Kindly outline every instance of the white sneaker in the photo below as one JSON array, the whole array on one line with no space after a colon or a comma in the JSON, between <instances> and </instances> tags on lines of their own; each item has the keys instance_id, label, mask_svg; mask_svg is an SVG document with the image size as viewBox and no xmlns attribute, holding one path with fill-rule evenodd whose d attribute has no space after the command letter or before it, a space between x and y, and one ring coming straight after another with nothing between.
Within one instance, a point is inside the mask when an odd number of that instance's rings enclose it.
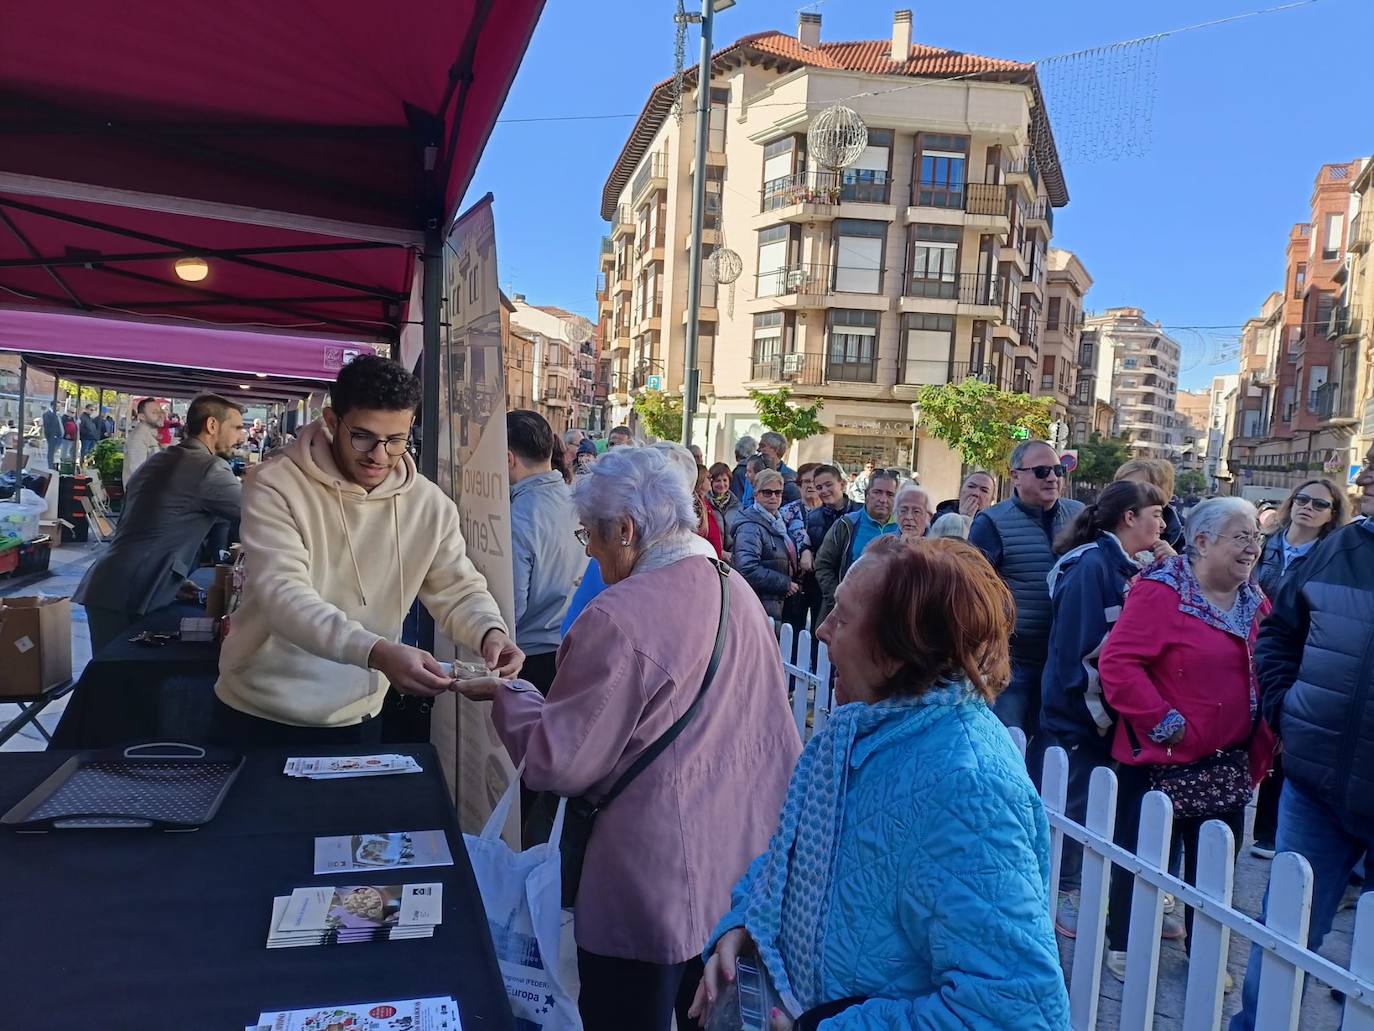
<instances>
[{"instance_id":1,"label":"white sneaker","mask_svg":"<svg viewBox=\"0 0 1374 1031\"><path fill-rule=\"evenodd\" d=\"M1120 951L1108 949L1106 953L1105 965L1108 971L1119 981L1124 982L1126 974L1126 964L1127 954L1125 950Z\"/></svg>"}]
</instances>

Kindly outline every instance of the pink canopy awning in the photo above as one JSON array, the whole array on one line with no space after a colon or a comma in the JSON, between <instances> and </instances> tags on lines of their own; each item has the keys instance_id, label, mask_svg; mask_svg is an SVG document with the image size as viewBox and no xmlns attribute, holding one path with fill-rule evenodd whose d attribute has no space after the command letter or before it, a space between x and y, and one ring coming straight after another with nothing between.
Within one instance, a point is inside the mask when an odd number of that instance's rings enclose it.
<instances>
[{"instance_id":1,"label":"pink canopy awning","mask_svg":"<svg viewBox=\"0 0 1374 1031\"><path fill-rule=\"evenodd\" d=\"M69 379L133 393L144 392L183 396L211 390L240 399L297 397L328 386L348 360L376 351L370 343L275 332L213 328L170 321L153 322L55 311L0 309L0 350L20 353L31 365Z\"/></svg>"}]
</instances>

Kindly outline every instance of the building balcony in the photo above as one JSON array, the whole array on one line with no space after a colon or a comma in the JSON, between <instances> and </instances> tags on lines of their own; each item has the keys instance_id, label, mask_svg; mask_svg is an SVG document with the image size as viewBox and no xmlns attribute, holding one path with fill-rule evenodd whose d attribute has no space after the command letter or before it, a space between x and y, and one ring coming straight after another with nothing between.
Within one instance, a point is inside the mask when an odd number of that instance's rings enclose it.
<instances>
[{"instance_id":1,"label":"building balcony","mask_svg":"<svg viewBox=\"0 0 1374 1031\"><path fill-rule=\"evenodd\" d=\"M615 281L613 291L613 295L624 294L632 294L633 290L633 282L630 276L628 268L619 272L618 277Z\"/></svg>"},{"instance_id":2,"label":"building balcony","mask_svg":"<svg viewBox=\"0 0 1374 1031\"><path fill-rule=\"evenodd\" d=\"M997 257L1000 263L1014 265L1019 272L1023 279L1028 274L1029 266L1025 256L1022 251L1011 243L1005 241L1000 243Z\"/></svg>"},{"instance_id":3,"label":"building balcony","mask_svg":"<svg viewBox=\"0 0 1374 1031\"><path fill-rule=\"evenodd\" d=\"M881 311L889 310L890 301L882 292L884 271L805 263L756 274L755 298L750 304L750 311L755 312L779 309L852 308ZM854 289L853 280L873 280L862 285L873 289Z\"/></svg>"},{"instance_id":4,"label":"building balcony","mask_svg":"<svg viewBox=\"0 0 1374 1031\"><path fill-rule=\"evenodd\" d=\"M668 155L661 151L651 155L633 179L631 195L633 201L638 201L643 195L652 190L667 190Z\"/></svg>"},{"instance_id":5,"label":"building balcony","mask_svg":"<svg viewBox=\"0 0 1374 1031\"><path fill-rule=\"evenodd\" d=\"M637 240L635 250L638 262L641 266L653 262L662 262L664 258L664 237L661 229L656 235L645 234Z\"/></svg>"},{"instance_id":6,"label":"building balcony","mask_svg":"<svg viewBox=\"0 0 1374 1031\"><path fill-rule=\"evenodd\" d=\"M1327 329L1327 335L1329 339L1339 342L1349 342L1357 340L1362 335L1364 328L1360 309L1349 306L1338 306L1332 309Z\"/></svg>"},{"instance_id":7,"label":"building balcony","mask_svg":"<svg viewBox=\"0 0 1374 1031\"><path fill-rule=\"evenodd\" d=\"M1053 209L1048 198L1040 198L1025 207L1024 212L1024 220L1028 228L1040 228L1051 234L1053 226Z\"/></svg>"},{"instance_id":8,"label":"building balcony","mask_svg":"<svg viewBox=\"0 0 1374 1031\"><path fill-rule=\"evenodd\" d=\"M614 255L614 245L610 236L606 235L601 238L600 247L600 256L603 261L608 257Z\"/></svg>"},{"instance_id":9,"label":"building balcony","mask_svg":"<svg viewBox=\"0 0 1374 1031\"><path fill-rule=\"evenodd\" d=\"M703 227L702 235L703 257L709 254L709 249L720 244L720 231L718 227ZM690 230L683 236L683 251L690 251L692 244L692 235Z\"/></svg>"},{"instance_id":10,"label":"building balcony","mask_svg":"<svg viewBox=\"0 0 1374 1031\"><path fill-rule=\"evenodd\" d=\"M628 205L621 205L617 207L612 223L611 238L612 242L624 236L633 237L636 229L635 221Z\"/></svg>"},{"instance_id":11,"label":"building balcony","mask_svg":"<svg viewBox=\"0 0 1374 1031\"><path fill-rule=\"evenodd\" d=\"M663 296L660 291L652 301L640 304L633 311L630 325L641 333L660 330L663 301Z\"/></svg>"},{"instance_id":12,"label":"building balcony","mask_svg":"<svg viewBox=\"0 0 1374 1031\"><path fill-rule=\"evenodd\" d=\"M1349 241L1348 250L1352 252L1360 252L1369 248L1374 239L1374 212L1361 211L1351 218L1348 237Z\"/></svg>"},{"instance_id":13,"label":"building balcony","mask_svg":"<svg viewBox=\"0 0 1374 1031\"><path fill-rule=\"evenodd\" d=\"M969 315L989 319L996 318L1002 310L1001 285L997 277L976 273L963 273L940 278L920 278L907 273L898 310L905 312L934 312ZM940 301L952 302L948 304L931 303Z\"/></svg>"},{"instance_id":14,"label":"building balcony","mask_svg":"<svg viewBox=\"0 0 1374 1031\"><path fill-rule=\"evenodd\" d=\"M1038 167L1033 152L1028 149L1016 154L1008 153L1003 160L1002 171L1008 186L1018 186L1024 189L1032 196L1037 193L1040 179Z\"/></svg>"},{"instance_id":15,"label":"building balcony","mask_svg":"<svg viewBox=\"0 0 1374 1031\"><path fill-rule=\"evenodd\" d=\"M835 217L841 196L841 186L838 174L813 171L804 171L765 182L760 192L760 214L766 216L760 223L829 221Z\"/></svg>"},{"instance_id":16,"label":"building balcony","mask_svg":"<svg viewBox=\"0 0 1374 1031\"><path fill-rule=\"evenodd\" d=\"M913 396L916 388L929 385L957 384L972 379L1005 389L1009 386L1010 376L1000 373L998 368L990 363L953 362L945 359L899 358L897 369L897 382L893 391L900 397Z\"/></svg>"},{"instance_id":17,"label":"building balcony","mask_svg":"<svg viewBox=\"0 0 1374 1031\"><path fill-rule=\"evenodd\" d=\"M846 362L833 361L824 353L803 353L799 352L756 358L751 362L750 383L758 386L773 385L785 385L812 394L820 387L837 388L842 395L851 385L861 389L864 396L872 396L872 384L876 383L877 356L860 361Z\"/></svg>"}]
</instances>

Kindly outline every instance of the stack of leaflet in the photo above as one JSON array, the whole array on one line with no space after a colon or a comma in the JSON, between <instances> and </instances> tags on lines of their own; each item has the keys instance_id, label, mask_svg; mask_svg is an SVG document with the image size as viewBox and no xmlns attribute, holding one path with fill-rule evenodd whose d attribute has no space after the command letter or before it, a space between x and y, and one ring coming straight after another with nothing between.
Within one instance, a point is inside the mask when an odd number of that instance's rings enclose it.
<instances>
[{"instance_id":1,"label":"stack of leaflet","mask_svg":"<svg viewBox=\"0 0 1374 1031\"><path fill-rule=\"evenodd\" d=\"M381 754L377 755L291 758L286 761L284 772L286 776L320 780L422 772L422 767L411 756L395 754Z\"/></svg>"},{"instance_id":2,"label":"stack of leaflet","mask_svg":"<svg viewBox=\"0 0 1374 1031\"><path fill-rule=\"evenodd\" d=\"M442 921L442 883L400 885L357 885L296 888L290 896L274 898L267 944L268 949L433 937L435 927Z\"/></svg>"},{"instance_id":3,"label":"stack of leaflet","mask_svg":"<svg viewBox=\"0 0 1374 1031\"><path fill-rule=\"evenodd\" d=\"M382 1002L373 1002L262 1013L255 1024L244 1031L379 1031L462 1031L457 1002L449 996Z\"/></svg>"}]
</instances>

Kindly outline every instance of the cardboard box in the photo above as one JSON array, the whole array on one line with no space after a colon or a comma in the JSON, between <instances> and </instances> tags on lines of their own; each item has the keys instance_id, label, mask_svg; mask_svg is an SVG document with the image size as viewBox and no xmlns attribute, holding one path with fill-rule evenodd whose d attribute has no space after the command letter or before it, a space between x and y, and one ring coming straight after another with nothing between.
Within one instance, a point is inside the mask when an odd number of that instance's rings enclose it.
<instances>
[{"instance_id":1,"label":"cardboard box","mask_svg":"<svg viewBox=\"0 0 1374 1031\"><path fill-rule=\"evenodd\" d=\"M0 697L33 696L71 679L72 667L71 629L72 615L70 598L46 597L0 597Z\"/></svg>"}]
</instances>

